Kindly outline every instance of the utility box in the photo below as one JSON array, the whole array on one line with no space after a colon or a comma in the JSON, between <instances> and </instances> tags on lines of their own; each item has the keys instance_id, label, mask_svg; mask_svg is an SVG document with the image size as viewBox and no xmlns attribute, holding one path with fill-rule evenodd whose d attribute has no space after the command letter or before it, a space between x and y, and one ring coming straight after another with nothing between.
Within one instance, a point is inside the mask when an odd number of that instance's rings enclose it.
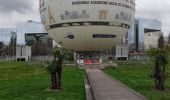
<instances>
[{"instance_id":1,"label":"utility box","mask_svg":"<svg viewBox=\"0 0 170 100\"><path fill-rule=\"evenodd\" d=\"M117 44L116 47L116 60L128 60L128 45L126 44Z\"/></svg>"},{"instance_id":2,"label":"utility box","mask_svg":"<svg viewBox=\"0 0 170 100\"><path fill-rule=\"evenodd\" d=\"M21 45L22 46L17 46L16 49L16 61L30 61L31 57L31 46Z\"/></svg>"}]
</instances>

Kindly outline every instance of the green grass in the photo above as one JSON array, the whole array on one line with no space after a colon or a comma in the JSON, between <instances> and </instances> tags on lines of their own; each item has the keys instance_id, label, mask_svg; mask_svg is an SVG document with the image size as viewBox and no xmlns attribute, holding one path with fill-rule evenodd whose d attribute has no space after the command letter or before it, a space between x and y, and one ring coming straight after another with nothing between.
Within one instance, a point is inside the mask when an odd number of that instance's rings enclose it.
<instances>
[{"instance_id":1,"label":"green grass","mask_svg":"<svg viewBox=\"0 0 170 100\"><path fill-rule=\"evenodd\" d=\"M154 88L154 81L150 76L152 72L153 68L154 65L152 63L142 62L118 62L118 64L120 68L114 69L110 69L104 70L106 73L121 81L122 82L132 88L145 96L150 100L170 100L170 92L169 90L163 91L159 91L155 89ZM168 78L166 82L166 89L170 89L170 79ZM169 68L170 66L169 64L167 67L168 72L170 72Z\"/></svg>"},{"instance_id":2,"label":"green grass","mask_svg":"<svg viewBox=\"0 0 170 100\"><path fill-rule=\"evenodd\" d=\"M23 62L12 62L8 63L0 63L0 100L85 100L84 80L84 71L82 70L71 68L64 68L63 73L62 85L63 89L57 92L47 91L47 89L50 85L50 77L48 72L44 69L38 66L40 65L36 64L32 64Z\"/></svg>"}]
</instances>

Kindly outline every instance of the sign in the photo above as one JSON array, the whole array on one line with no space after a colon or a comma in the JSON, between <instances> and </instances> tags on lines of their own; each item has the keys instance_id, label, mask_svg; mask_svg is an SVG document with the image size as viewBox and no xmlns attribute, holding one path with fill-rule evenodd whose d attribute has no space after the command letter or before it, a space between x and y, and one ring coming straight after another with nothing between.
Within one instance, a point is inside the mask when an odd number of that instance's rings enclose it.
<instances>
[{"instance_id":1,"label":"sign","mask_svg":"<svg viewBox=\"0 0 170 100\"><path fill-rule=\"evenodd\" d=\"M95 21L105 21L109 22L114 21L120 21L123 23L130 25L132 22L134 18L135 6L135 0L40 0L40 7L41 19L43 23L44 24L48 26L49 25L64 23L73 22Z\"/></svg>"}]
</instances>

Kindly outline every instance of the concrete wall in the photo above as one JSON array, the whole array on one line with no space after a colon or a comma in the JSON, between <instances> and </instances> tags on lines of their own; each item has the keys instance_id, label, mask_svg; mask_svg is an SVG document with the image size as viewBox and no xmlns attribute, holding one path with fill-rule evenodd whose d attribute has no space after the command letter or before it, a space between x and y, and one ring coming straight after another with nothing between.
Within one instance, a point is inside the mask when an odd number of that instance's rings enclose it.
<instances>
[{"instance_id":1,"label":"concrete wall","mask_svg":"<svg viewBox=\"0 0 170 100\"><path fill-rule=\"evenodd\" d=\"M161 35L161 32L159 31L157 32L151 32L145 33L145 39L144 43L145 47L145 50L152 48L157 48L158 46L158 41Z\"/></svg>"},{"instance_id":2,"label":"concrete wall","mask_svg":"<svg viewBox=\"0 0 170 100\"><path fill-rule=\"evenodd\" d=\"M22 60L20 59L25 59L25 61L29 61L31 57L31 47L29 46L17 46L16 49L16 60L20 60L18 59Z\"/></svg>"},{"instance_id":3,"label":"concrete wall","mask_svg":"<svg viewBox=\"0 0 170 100\"><path fill-rule=\"evenodd\" d=\"M53 56L47 56L49 55L45 56L33 56L31 57L31 61L53 61Z\"/></svg>"},{"instance_id":4,"label":"concrete wall","mask_svg":"<svg viewBox=\"0 0 170 100\"><path fill-rule=\"evenodd\" d=\"M121 58L125 58L123 57L127 58L128 61L128 45L126 44L117 44L116 47L116 59Z\"/></svg>"},{"instance_id":5,"label":"concrete wall","mask_svg":"<svg viewBox=\"0 0 170 100\"><path fill-rule=\"evenodd\" d=\"M16 59L16 57L14 56L0 56L0 61L15 61Z\"/></svg>"}]
</instances>

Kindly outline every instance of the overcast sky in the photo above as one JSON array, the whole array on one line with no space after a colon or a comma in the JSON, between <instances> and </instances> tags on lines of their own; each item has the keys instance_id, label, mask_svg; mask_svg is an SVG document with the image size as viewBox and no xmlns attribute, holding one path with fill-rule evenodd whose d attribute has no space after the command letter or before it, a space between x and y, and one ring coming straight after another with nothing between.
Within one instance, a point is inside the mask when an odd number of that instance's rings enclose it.
<instances>
[{"instance_id":1,"label":"overcast sky","mask_svg":"<svg viewBox=\"0 0 170 100\"><path fill-rule=\"evenodd\" d=\"M16 22L21 22L26 21L32 19L30 20L40 21L38 7L39 9L39 0L0 0L0 27L15 27ZM170 0L136 0L136 17L139 17L151 19L156 19L162 21L163 25L162 26L163 33L164 31L167 35L167 33L170 32Z\"/></svg>"}]
</instances>

